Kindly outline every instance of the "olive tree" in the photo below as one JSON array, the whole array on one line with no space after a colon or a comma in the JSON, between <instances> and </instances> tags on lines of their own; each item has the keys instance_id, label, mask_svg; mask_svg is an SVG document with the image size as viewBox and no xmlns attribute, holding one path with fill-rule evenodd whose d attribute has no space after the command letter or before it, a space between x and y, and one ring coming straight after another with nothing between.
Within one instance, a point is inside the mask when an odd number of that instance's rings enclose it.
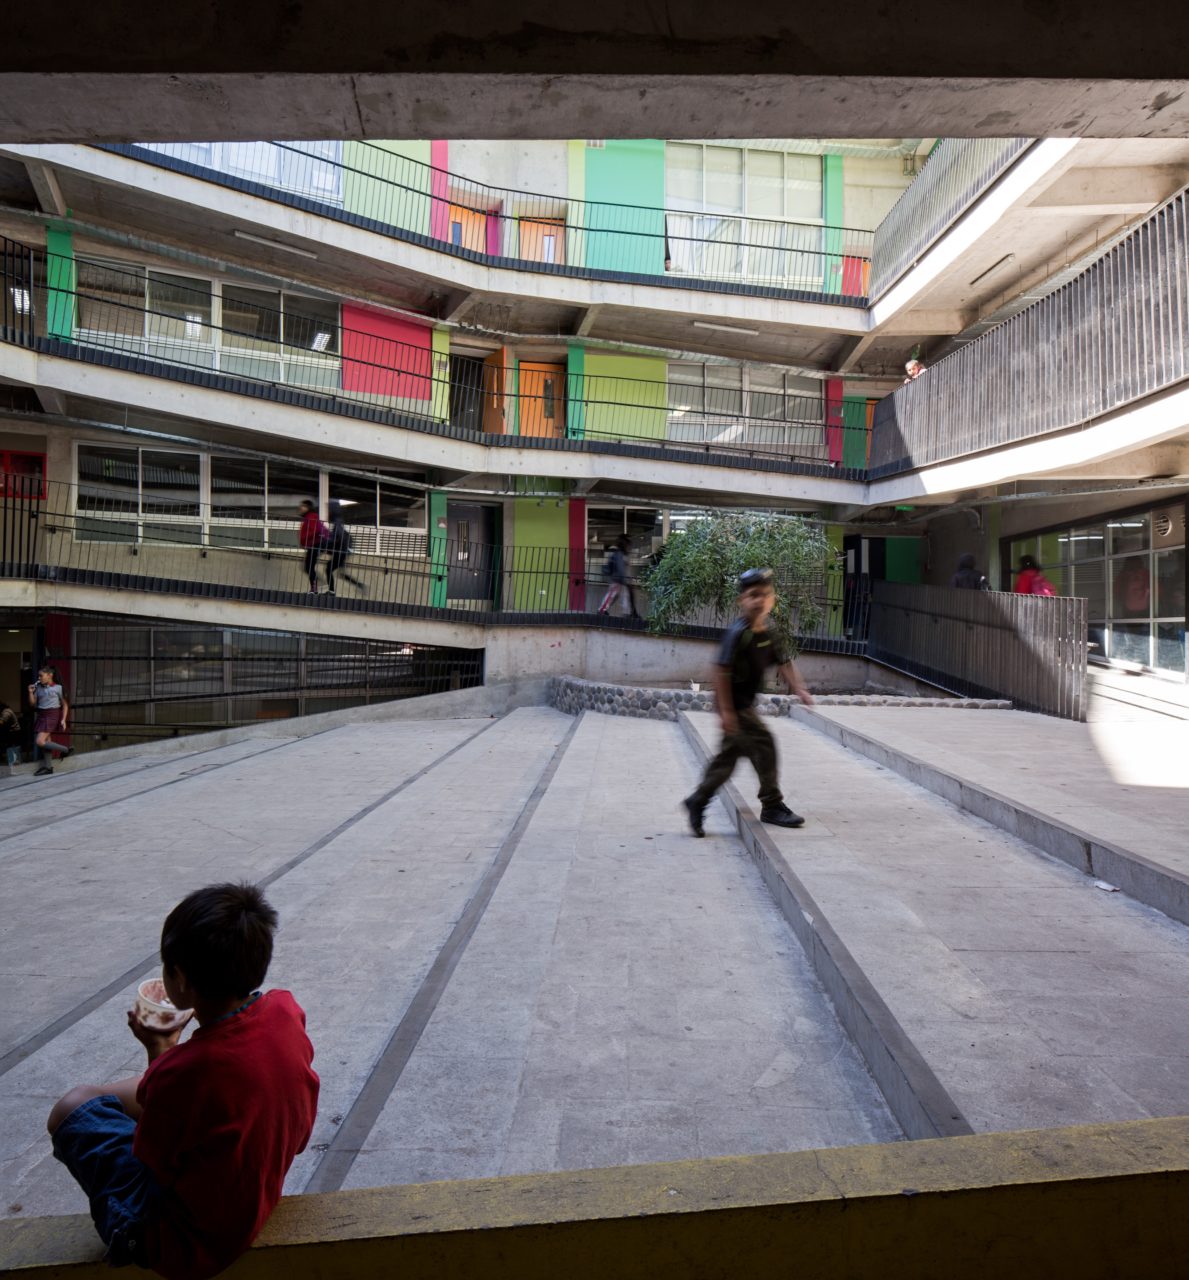
<instances>
[{"instance_id":1,"label":"olive tree","mask_svg":"<svg viewBox=\"0 0 1189 1280\"><path fill-rule=\"evenodd\" d=\"M748 568L769 568L774 572L777 597L771 625L795 652L796 634L813 630L822 618L821 594L832 549L821 527L799 518L751 514L715 514L691 521L682 532L671 534L657 563L643 576L651 601L649 627L656 632L691 619L706 608L715 609L725 621L734 615L738 575Z\"/></svg>"}]
</instances>

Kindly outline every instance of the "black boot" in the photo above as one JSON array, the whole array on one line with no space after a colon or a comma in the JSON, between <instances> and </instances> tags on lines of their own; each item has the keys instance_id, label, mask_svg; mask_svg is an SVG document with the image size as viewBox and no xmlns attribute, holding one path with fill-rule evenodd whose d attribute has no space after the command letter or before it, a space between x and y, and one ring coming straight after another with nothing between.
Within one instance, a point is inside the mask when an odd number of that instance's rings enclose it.
<instances>
[{"instance_id":1,"label":"black boot","mask_svg":"<svg viewBox=\"0 0 1189 1280\"><path fill-rule=\"evenodd\" d=\"M704 823L704 814L707 803L695 794L683 799L683 804L687 811L690 825L693 835L700 838L705 836Z\"/></svg>"},{"instance_id":2,"label":"black boot","mask_svg":"<svg viewBox=\"0 0 1189 1280\"><path fill-rule=\"evenodd\" d=\"M798 815L782 802L774 805L764 806L761 811L761 821L773 825L789 828L797 828L803 825L805 820L802 816Z\"/></svg>"}]
</instances>

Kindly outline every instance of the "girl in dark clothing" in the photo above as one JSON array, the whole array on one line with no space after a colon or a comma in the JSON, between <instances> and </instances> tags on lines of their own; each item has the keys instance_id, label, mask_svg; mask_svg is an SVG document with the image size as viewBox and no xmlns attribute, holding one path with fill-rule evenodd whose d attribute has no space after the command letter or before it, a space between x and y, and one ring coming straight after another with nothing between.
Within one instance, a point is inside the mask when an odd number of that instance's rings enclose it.
<instances>
[{"instance_id":1,"label":"girl in dark clothing","mask_svg":"<svg viewBox=\"0 0 1189 1280\"><path fill-rule=\"evenodd\" d=\"M326 581L329 594L335 595L335 574L356 587L362 595L366 595L366 588L360 580L346 572L343 568L352 548L351 534L344 524L341 505L337 500L332 500L328 505L328 514L330 518L330 526L327 541L328 558L325 568Z\"/></svg>"},{"instance_id":2,"label":"girl in dark clothing","mask_svg":"<svg viewBox=\"0 0 1189 1280\"><path fill-rule=\"evenodd\" d=\"M633 592L628 579L628 568L626 554L630 548L630 541L626 535L620 535L609 554L607 564L607 575L611 582L598 610L599 615L608 613L611 605L620 597L626 595L632 618L638 618Z\"/></svg>"},{"instance_id":3,"label":"girl in dark clothing","mask_svg":"<svg viewBox=\"0 0 1189 1280\"><path fill-rule=\"evenodd\" d=\"M328 531L319 518L315 504L309 500L303 500L299 508L301 519L299 530L299 544L305 551L305 568L309 583L309 593L317 594L316 568L319 554L328 541Z\"/></svg>"}]
</instances>

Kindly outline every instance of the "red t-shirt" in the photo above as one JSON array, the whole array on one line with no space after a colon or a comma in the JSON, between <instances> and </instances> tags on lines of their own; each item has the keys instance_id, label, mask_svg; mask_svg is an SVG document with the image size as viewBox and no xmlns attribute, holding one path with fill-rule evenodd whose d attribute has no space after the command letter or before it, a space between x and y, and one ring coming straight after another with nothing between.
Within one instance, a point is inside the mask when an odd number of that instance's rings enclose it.
<instances>
[{"instance_id":1,"label":"red t-shirt","mask_svg":"<svg viewBox=\"0 0 1189 1280\"><path fill-rule=\"evenodd\" d=\"M145 1071L136 1096L144 1111L136 1127L132 1151L152 1172L166 1194L145 1231L152 1268L172 1280L202 1280L223 1269L248 1248L278 1202L289 1166L308 1143L316 1112L320 1080L311 1067L313 1049L304 1029L305 1015L288 991L272 990L233 1017L198 1028L188 1041L164 1053Z\"/></svg>"}]
</instances>

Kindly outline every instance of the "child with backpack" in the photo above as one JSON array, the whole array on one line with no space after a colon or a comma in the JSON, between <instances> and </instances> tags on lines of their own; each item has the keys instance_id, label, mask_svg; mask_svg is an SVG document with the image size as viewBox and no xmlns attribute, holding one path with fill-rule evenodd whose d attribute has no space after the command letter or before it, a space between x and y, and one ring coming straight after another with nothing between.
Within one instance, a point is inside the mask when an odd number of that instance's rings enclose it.
<instances>
[{"instance_id":1,"label":"child with backpack","mask_svg":"<svg viewBox=\"0 0 1189 1280\"><path fill-rule=\"evenodd\" d=\"M300 523L298 536L299 546L305 550L305 568L309 583L309 593L317 595L317 582L316 571L319 554L329 541L329 531L319 517L316 504L308 499L299 503Z\"/></svg>"}]
</instances>

